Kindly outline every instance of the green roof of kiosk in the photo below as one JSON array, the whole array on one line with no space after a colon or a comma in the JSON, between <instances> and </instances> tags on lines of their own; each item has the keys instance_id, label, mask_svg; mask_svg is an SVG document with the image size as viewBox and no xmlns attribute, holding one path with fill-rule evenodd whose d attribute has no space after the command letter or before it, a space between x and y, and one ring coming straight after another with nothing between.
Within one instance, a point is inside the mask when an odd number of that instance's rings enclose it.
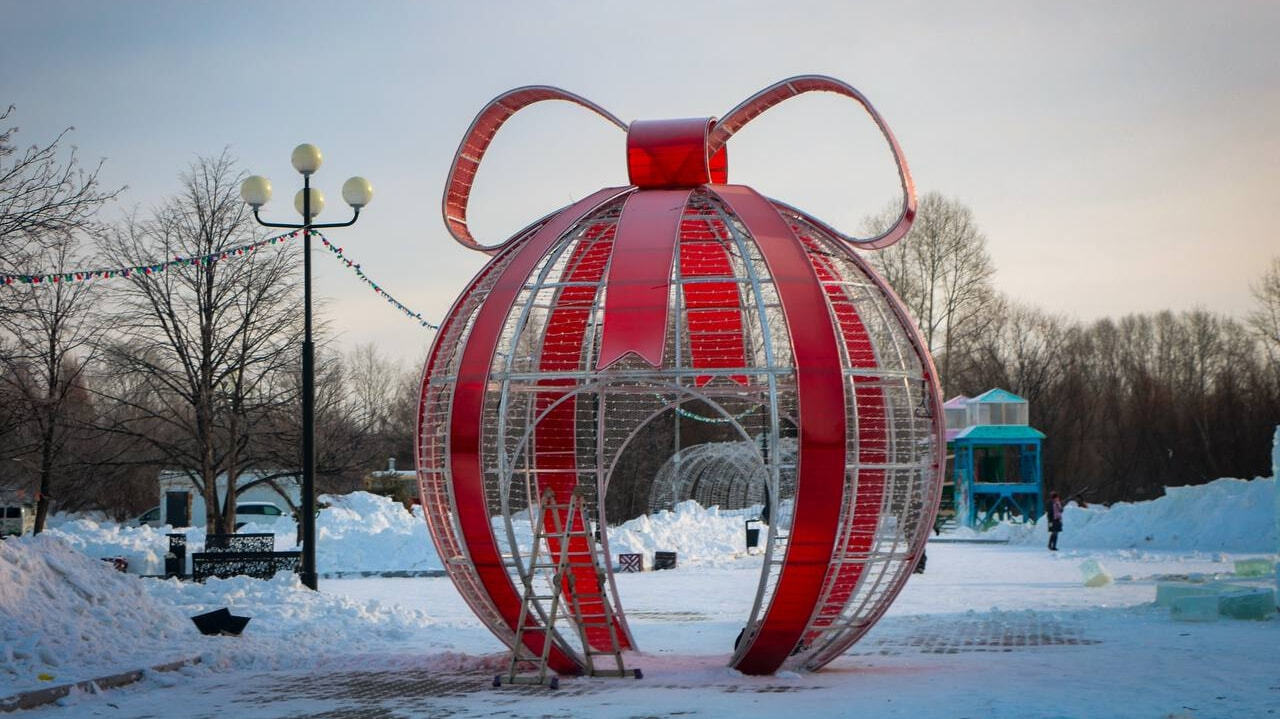
<instances>
[{"instance_id":1,"label":"green roof of kiosk","mask_svg":"<svg viewBox=\"0 0 1280 719\"><path fill-rule=\"evenodd\" d=\"M998 388L994 388L967 401L970 403L1006 403L1025 402L1028 401L1006 390Z\"/></svg>"},{"instance_id":2,"label":"green roof of kiosk","mask_svg":"<svg viewBox=\"0 0 1280 719\"><path fill-rule=\"evenodd\" d=\"M1025 425L974 425L961 430L955 437L953 441L966 441L972 443L991 442L1005 444L1025 442L1038 442L1046 437L1044 433Z\"/></svg>"}]
</instances>

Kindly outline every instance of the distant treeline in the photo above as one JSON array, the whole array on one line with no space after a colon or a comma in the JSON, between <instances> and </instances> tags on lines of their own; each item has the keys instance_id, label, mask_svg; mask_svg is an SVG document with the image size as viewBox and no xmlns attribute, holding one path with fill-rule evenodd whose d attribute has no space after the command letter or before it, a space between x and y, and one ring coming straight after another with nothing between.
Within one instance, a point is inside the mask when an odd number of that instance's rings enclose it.
<instances>
[{"instance_id":1,"label":"distant treeline","mask_svg":"<svg viewBox=\"0 0 1280 719\"><path fill-rule=\"evenodd\" d=\"M1106 503L1147 499L1161 495L1162 487L1202 483L1224 476L1248 478L1270 475L1272 429L1280 422L1280 376L1274 355L1266 352L1261 338L1236 320L1202 311L1129 316L1087 323L1071 322L1030 309L1011 308L997 318L986 334L949 363L954 369L946 384L956 392L972 396L995 386L1010 389L1030 401L1030 423L1045 433L1043 459L1046 483L1068 496L1084 491L1084 499Z\"/></svg>"},{"instance_id":2,"label":"distant treeline","mask_svg":"<svg viewBox=\"0 0 1280 719\"><path fill-rule=\"evenodd\" d=\"M1256 308L1243 320L1201 310L1134 315L1088 322L1075 321L1007 300L993 288L995 271L969 208L932 192L921 198L918 223L901 243L869 257L908 304L934 352L946 398L959 394L973 396L996 386L1015 392L1030 401L1030 423L1045 433L1043 461L1046 483L1068 496L1082 492L1089 501L1109 502L1148 499L1160 495L1162 487L1201 483L1225 476L1248 478L1270 475L1271 436L1280 419L1280 257L1273 260L1253 285ZM885 222L883 217L868 220L873 225Z\"/></svg>"}]
</instances>

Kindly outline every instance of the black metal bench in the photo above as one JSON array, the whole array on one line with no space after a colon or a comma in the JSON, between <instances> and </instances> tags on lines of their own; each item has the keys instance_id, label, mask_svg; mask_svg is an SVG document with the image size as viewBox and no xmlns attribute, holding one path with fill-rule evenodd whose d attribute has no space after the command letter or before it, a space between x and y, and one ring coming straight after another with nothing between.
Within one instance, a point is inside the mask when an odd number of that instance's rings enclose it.
<instances>
[{"instance_id":1,"label":"black metal bench","mask_svg":"<svg viewBox=\"0 0 1280 719\"><path fill-rule=\"evenodd\" d=\"M205 551L192 554L192 576L195 581L202 582L209 577L227 578L242 575L263 579L270 579L279 571L299 571L301 552L274 552L274 534L263 534L209 534L206 539Z\"/></svg>"},{"instance_id":2,"label":"black metal bench","mask_svg":"<svg viewBox=\"0 0 1280 719\"><path fill-rule=\"evenodd\" d=\"M299 571L301 552L232 552L218 551L192 554L193 567L193 579L199 583L210 577L226 578L242 575L263 579L270 579L279 571Z\"/></svg>"},{"instance_id":3,"label":"black metal bench","mask_svg":"<svg viewBox=\"0 0 1280 719\"><path fill-rule=\"evenodd\" d=\"M236 553L259 552L273 552L275 544L274 533L249 533L245 534L207 534L204 553L225 552Z\"/></svg>"}]
</instances>

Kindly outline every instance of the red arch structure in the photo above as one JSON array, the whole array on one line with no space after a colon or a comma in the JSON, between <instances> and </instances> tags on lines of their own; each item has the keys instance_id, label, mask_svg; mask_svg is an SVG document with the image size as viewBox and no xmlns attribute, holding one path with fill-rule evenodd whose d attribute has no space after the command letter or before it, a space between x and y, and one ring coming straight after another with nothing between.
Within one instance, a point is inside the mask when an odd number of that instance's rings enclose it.
<instances>
[{"instance_id":1,"label":"red arch structure","mask_svg":"<svg viewBox=\"0 0 1280 719\"><path fill-rule=\"evenodd\" d=\"M461 245L494 255L453 306L431 349L423 379L418 432L419 483L429 527L446 568L471 607L499 638L514 648L530 549L533 500L547 491L584 496L598 533L583 531L573 550L609 553L605 496L631 440L659 426L679 452L680 422L716 423L728 436L755 441L775 511L754 606L730 665L749 674L821 667L846 650L879 618L902 587L925 545L940 491L944 447L938 382L929 354L900 300L852 248L880 249L904 237L915 215L914 189L901 149L882 119L857 90L833 78L803 75L767 87L719 120L700 118L624 123L591 102L556 88L526 87L507 92L482 109L459 147L442 204L447 227ZM817 91L841 93L864 107L889 143L904 194L900 218L881 234L870 238L847 237L805 213L728 181L727 141L750 120L789 97ZM495 133L519 109L547 99L576 103L626 130L629 186L603 189L543 218L504 243L484 247L471 236L466 211L473 177ZM614 631L596 627L577 635L551 630L523 632L524 645L537 654L551 641L548 662L557 673L582 672L584 652L601 649L616 635L624 650L635 646L608 569L602 576L585 571L562 582L577 621L611 604ZM793 453L768 452L784 440L796 444Z\"/></svg>"}]
</instances>

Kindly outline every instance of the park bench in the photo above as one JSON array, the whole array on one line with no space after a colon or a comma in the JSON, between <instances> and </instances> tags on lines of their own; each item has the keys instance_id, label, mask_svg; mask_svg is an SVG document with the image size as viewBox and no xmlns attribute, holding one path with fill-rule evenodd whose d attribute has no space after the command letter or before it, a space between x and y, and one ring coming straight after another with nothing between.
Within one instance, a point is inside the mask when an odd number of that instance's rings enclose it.
<instances>
[{"instance_id":1,"label":"park bench","mask_svg":"<svg viewBox=\"0 0 1280 719\"><path fill-rule=\"evenodd\" d=\"M202 582L209 577L227 578L242 575L268 580L281 570L298 571L300 563L300 552L274 552L274 533L259 534L213 534L206 536L205 551L192 554L192 572L194 581Z\"/></svg>"}]
</instances>

